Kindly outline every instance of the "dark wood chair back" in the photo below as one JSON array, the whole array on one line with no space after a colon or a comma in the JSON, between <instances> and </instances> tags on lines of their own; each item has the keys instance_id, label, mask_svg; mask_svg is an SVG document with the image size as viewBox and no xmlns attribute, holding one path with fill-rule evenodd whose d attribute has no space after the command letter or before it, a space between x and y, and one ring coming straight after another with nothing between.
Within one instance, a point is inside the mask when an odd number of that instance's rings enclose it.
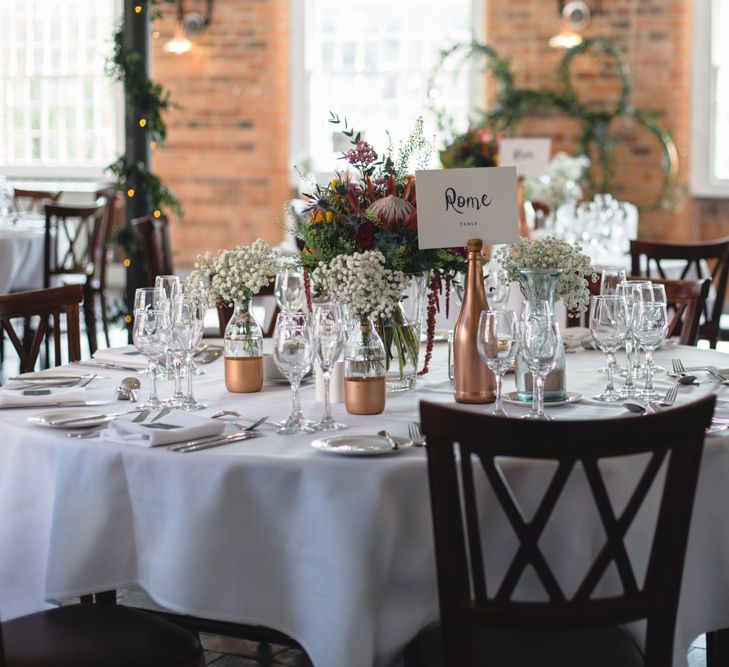
<instances>
[{"instance_id":1,"label":"dark wood chair back","mask_svg":"<svg viewBox=\"0 0 729 667\"><path fill-rule=\"evenodd\" d=\"M131 225L139 241L146 268L148 285L153 286L155 281L155 277L159 275L175 275L172 257L172 250L169 235L169 222L167 217L163 215L157 219L151 215L131 220Z\"/></svg>"},{"instance_id":2,"label":"dark wood chair back","mask_svg":"<svg viewBox=\"0 0 729 667\"><path fill-rule=\"evenodd\" d=\"M672 314L668 332L669 337L679 336L679 342L683 345L695 346L699 338L701 318L711 285L711 279L697 280L667 280L651 278L651 282L664 285L666 292L666 297L669 310ZM582 324L589 328L589 312L582 318L568 318L568 325ZM588 282L591 295L599 295L601 283L599 278L596 283ZM629 276L628 280L639 280L640 276Z\"/></svg>"},{"instance_id":3,"label":"dark wood chair back","mask_svg":"<svg viewBox=\"0 0 729 667\"><path fill-rule=\"evenodd\" d=\"M66 333L68 344L68 362L81 360L80 342L79 304L83 301L83 292L80 284L63 287L47 289L0 296L0 328L6 332L20 360L21 373L34 370L43 340L53 338L54 362L56 366L62 364L61 343L62 332L61 323L61 314L65 314L66 322ZM24 346L21 336L15 330L12 320L16 318L28 319L35 316L39 317L39 324L28 347Z\"/></svg>"},{"instance_id":4,"label":"dark wood chair back","mask_svg":"<svg viewBox=\"0 0 729 667\"><path fill-rule=\"evenodd\" d=\"M39 191L14 188L13 204L14 210L18 213L28 213L30 212L42 214L46 203L57 203L62 195L62 192Z\"/></svg>"},{"instance_id":5,"label":"dark wood chair back","mask_svg":"<svg viewBox=\"0 0 729 667\"><path fill-rule=\"evenodd\" d=\"M666 274L662 263L666 260L684 260L685 264L679 277L681 280L689 278L705 279L710 278L716 293L714 302L710 312L705 304L703 315L704 321L701 325L699 334L701 338L708 339L712 348L716 347L720 329L720 322L729 275L729 236L719 240L690 244L679 244L633 240L630 245L631 261L631 273L636 276L657 277L666 280Z\"/></svg>"},{"instance_id":6,"label":"dark wood chair back","mask_svg":"<svg viewBox=\"0 0 729 667\"><path fill-rule=\"evenodd\" d=\"M651 667L671 665L675 622L690 522L706 427L710 425L716 397L711 397L649 417L580 421L535 421L493 417L421 401L421 425L426 439L445 665L464 666L488 663L486 655L476 662L469 637L486 629L533 630L571 629L579 631L646 620L645 665ZM570 503L569 493L562 495L572 474L579 474L591 492L591 508L584 497L577 512L599 520L605 538L575 589L567 591L556 572L576 571L563 561L570 556L567 548L560 552L560 563L550 562L539 543L559 501ZM523 467L530 464L546 471L545 461L557 466L534 513L525 513L502 465ZM518 543L500 581L484 568L484 556L504 550L503 544L489 544L482 534L483 517L493 517L500 508ZM633 466L641 453L648 461L626 502L611 498L601 466L617 464L616 458L629 458ZM657 509L654 534L644 536L650 547L644 578L640 576L641 564L631 558L631 544L625 538L643 506ZM545 592L539 601L518 599L521 577L531 571ZM609 580L623 590L606 595L598 589L610 567L615 573ZM494 500L478 503L483 490L489 486ZM580 530L578 519L567 532Z\"/></svg>"},{"instance_id":7,"label":"dark wood chair back","mask_svg":"<svg viewBox=\"0 0 729 667\"><path fill-rule=\"evenodd\" d=\"M102 228L93 247L92 260L92 272L91 281L97 289L106 289L108 281L108 267L112 258L112 251L111 246L114 230L124 225L124 216L125 210L124 199L118 191L111 189L107 189L96 192L97 199L106 199L106 209Z\"/></svg>"},{"instance_id":8,"label":"dark wood chair back","mask_svg":"<svg viewBox=\"0 0 729 667\"><path fill-rule=\"evenodd\" d=\"M90 277L94 271L94 257L103 247L106 233L107 205L106 199L101 198L92 205L74 206L66 206L47 204L45 208L46 223L45 228L44 269L44 287L50 287L52 277L75 274Z\"/></svg>"},{"instance_id":9,"label":"dark wood chair back","mask_svg":"<svg viewBox=\"0 0 729 667\"><path fill-rule=\"evenodd\" d=\"M261 323L264 338L271 338L274 334L277 317L280 311L278 304L273 299L273 306L271 310L270 317L267 312L266 320ZM224 338L225 329L233 313L233 306L218 304L217 308L219 328L219 336ZM265 298L269 301L274 297L274 283L272 279L268 286L262 287L258 294L253 297L253 303Z\"/></svg>"}]
</instances>

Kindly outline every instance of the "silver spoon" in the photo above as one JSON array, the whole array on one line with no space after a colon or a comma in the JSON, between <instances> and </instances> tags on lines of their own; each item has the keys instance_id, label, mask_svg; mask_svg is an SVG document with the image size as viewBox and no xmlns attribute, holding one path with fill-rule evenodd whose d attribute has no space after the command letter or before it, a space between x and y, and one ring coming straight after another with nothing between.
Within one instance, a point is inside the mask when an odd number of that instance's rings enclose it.
<instances>
[{"instance_id":1,"label":"silver spoon","mask_svg":"<svg viewBox=\"0 0 729 667\"><path fill-rule=\"evenodd\" d=\"M116 388L118 400L135 400L135 392L141 388L141 381L136 377L125 377L120 382L119 386Z\"/></svg>"},{"instance_id":2,"label":"silver spoon","mask_svg":"<svg viewBox=\"0 0 729 667\"><path fill-rule=\"evenodd\" d=\"M657 414L659 411L657 407L649 403L645 405L629 402L622 404L626 409L635 414L645 414L647 411L653 414Z\"/></svg>"},{"instance_id":3,"label":"silver spoon","mask_svg":"<svg viewBox=\"0 0 729 667\"><path fill-rule=\"evenodd\" d=\"M393 450L398 450L399 446L397 442L392 438L386 430L382 430L376 434L384 439L391 445Z\"/></svg>"}]
</instances>

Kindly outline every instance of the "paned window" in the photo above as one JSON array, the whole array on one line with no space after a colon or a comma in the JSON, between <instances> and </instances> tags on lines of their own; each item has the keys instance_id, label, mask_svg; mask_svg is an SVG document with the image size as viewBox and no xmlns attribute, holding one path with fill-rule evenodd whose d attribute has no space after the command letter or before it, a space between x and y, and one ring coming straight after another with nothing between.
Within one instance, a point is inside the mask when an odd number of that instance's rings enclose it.
<instances>
[{"instance_id":1,"label":"paned window","mask_svg":"<svg viewBox=\"0 0 729 667\"><path fill-rule=\"evenodd\" d=\"M112 47L111 38L119 7L118 0L1 0L0 5L0 143L0 173L17 176L98 177L119 152L121 141L122 112L118 92L105 74L105 61Z\"/></svg>"}]
</instances>

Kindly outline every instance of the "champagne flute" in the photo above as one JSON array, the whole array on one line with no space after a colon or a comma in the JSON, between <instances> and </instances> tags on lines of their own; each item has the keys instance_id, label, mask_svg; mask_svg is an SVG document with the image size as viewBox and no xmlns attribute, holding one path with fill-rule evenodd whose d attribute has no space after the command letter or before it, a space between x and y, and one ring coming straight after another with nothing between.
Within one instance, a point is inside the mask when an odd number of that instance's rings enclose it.
<instances>
[{"instance_id":1,"label":"champagne flute","mask_svg":"<svg viewBox=\"0 0 729 667\"><path fill-rule=\"evenodd\" d=\"M666 338L668 331L668 322L666 304L654 301L637 302L634 308L631 323L633 334L646 352L646 377L644 390L639 394L640 398L650 401L660 398L660 394L655 390L652 383L654 367L652 361L653 352Z\"/></svg>"},{"instance_id":2,"label":"champagne flute","mask_svg":"<svg viewBox=\"0 0 729 667\"><path fill-rule=\"evenodd\" d=\"M167 309L156 309L149 308L141 310L136 310L134 314L133 333L133 342L138 351L148 359L148 369L151 380L151 387L148 401L139 408L156 409L162 405L157 394L157 377L156 373L158 360L164 353L167 342L166 333L169 315Z\"/></svg>"},{"instance_id":3,"label":"champagne flute","mask_svg":"<svg viewBox=\"0 0 729 667\"><path fill-rule=\"evenodd\" d=\"M179 354L184 355L187 374L187 393L183 395L181 399L175 395L175 404L183 410L192 411L206 407L195 399L193 391L193 354L203 332L204 310L201 306L199 300L189 294L176 297L172 305L172 331L173 349ZM176 379L179 383L181 374L177 372Z\"/></svg>"},{"instance_id":4,"label":"champagne flute","mask_svg":"<svg viewBox=\"0 0 729 667\"><path fill-rule=\"evenodd\" d=\"M314 423L304 419L300 406L299 388L301 380L310 370L314 355L314 347L311 328L311 320L308 315L300 313L291 314L281 313L277 318L274 342L273 358L280 371L290 381L292 392L292 413L276 432L282 434L310 433L315 431Z\"/></svg>"},{"instance_id":5,"label":"champagne flute","mask_svg":"<svg viewBox=\"0 0 729 667\"><path fill-rule=\"evenodd\" d=\"M526 419L545 420L550 419L544 411L544 382L546 377L556 364L558 351L562 343L559 327L554 320L551 313L551 308L548 301L538 301L532 305L526 302L522 315L522 320L520 330L520 345L524 359L533 376L533 402L531 411L522 418Z\"/></svg>"},{"instance_id":6,"label":"champagne flute","mask_svg":"<svg viewBox=\"0 0 729 667\"><path fill-rule=\"evenodd\" d=\"M330 387L331 373L334 365L341 354L344 344L344 327L340 307L330 302L315 306L313 320L316 357L323 374L325 401L325 409L323 419L316 425L317 431L328 431L346 428L345 424L338 423L331 417Z\"/></svg>"},{"instance_id":7,"label":"champagne flute","mask_svg":"<svg viewBox=\"0 0 729 667\"><path fill-rule=\"evenodd\" d=\"M515 313L510 310L486 310L481 313L479 324L477 343L478 351L482 361L496 376L496 395L494 407L490 414L494 416L509 416L503 408L502 395L503 376L514 364L516 358L518 333Z\"/></svg>"},{"instance_id":8,"label":"champagne flute","mask_svg":"<svg viewBox=\"0 0 729 667\"><path fill-rule=\"evenodd\" d=\"M607 385L603 392L593 397L595 400L609 402L621 400L625 397L614 388L613 380L615 365L615 353L625 339L629 327L627 326L628 316L627 307L623 296L614 295L602 295L593 297L590 310L590 331L595 344L607 355Z\"/></svg>"},{"instance_id":9,"label":"champagne flute","mask_svg":"<svg viewBox=\"0 0 729 667\"><path fill-rule=\"evenodd\" d=\"M165 300L169 306L172 302L181 292L181 284L178 276L174 275L159 275L155 277L155 284L156 298L160 300ZM161 376L164 380L174 378L174 374L173 370L174 364L174 359L168 349L165 354L165 364Z\"/></svg>"},{"instance_id":10,"label":"champagne flute","mask_svg":"<svg viewBox=\"0 0 729 667\"><path fill-rule=\"evenodd\" d=\"M638 391L633 381L640 377L639 364L636 364L635 355L638 345L632 331L632 312L635 305L636 301L641 299L645 291L651 288L651 281L642 280L644 281L623 281L618 287L616 293L625 300L629 318L629 328L624 343L627 361L626 378L624 385L621 392L626 398L631 398L636 396Z\"/></svg>"}]
</instances>

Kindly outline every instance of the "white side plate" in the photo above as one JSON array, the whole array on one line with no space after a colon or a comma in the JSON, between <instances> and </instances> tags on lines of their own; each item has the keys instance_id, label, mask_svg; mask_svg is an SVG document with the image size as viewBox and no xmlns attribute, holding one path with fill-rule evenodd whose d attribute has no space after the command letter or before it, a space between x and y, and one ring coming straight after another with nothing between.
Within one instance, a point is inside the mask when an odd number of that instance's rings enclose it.
<instances>
[{"instance_id":1,"label":"white side plate","mask_svg":"<svg viewBox=\"0 0 729 667\"><path fill-rule=\"evenodd\" d=\"M61 411L50 411L36 414L28 417L28 421L34 424L47 427L63 429L90 428L97 426L103 423L107 420L107 416L97 410L77 409L69 409ZM70 419L88 419L88 421L84 421L82 425L59 425L54 422Z\"/></svg>"},{"instance_id":2,"label":"white side plate","mask_svg":"<svg viewBox=\"0 0 729 667\"><path fill-rule=\"evenodd\" d=\"M582 394L575 392L567 392L567 398L562 401L544 402L544 408L558 407L581 401L583 398ZM518 400L518 396L517 392L510 392L503 395L503 401L507 403L530 407L532 402L528 401L527 402Z\"/></svg>"},{"instance_id":3,"label":"white side plate","mask_svg":"<svg viewBox=\"0 0 729 667\"><path fill-rule=\"evenodd\" d=\"M412 447L412 442L405 438L395 436L391 437L398 445L398 449L393 449L390 443L385 439L376 435L345 435L318 439L312 441L311 446L322 451L329 453L348 456L377 456L394 454Z\"/></svg>"}]
</instances>

